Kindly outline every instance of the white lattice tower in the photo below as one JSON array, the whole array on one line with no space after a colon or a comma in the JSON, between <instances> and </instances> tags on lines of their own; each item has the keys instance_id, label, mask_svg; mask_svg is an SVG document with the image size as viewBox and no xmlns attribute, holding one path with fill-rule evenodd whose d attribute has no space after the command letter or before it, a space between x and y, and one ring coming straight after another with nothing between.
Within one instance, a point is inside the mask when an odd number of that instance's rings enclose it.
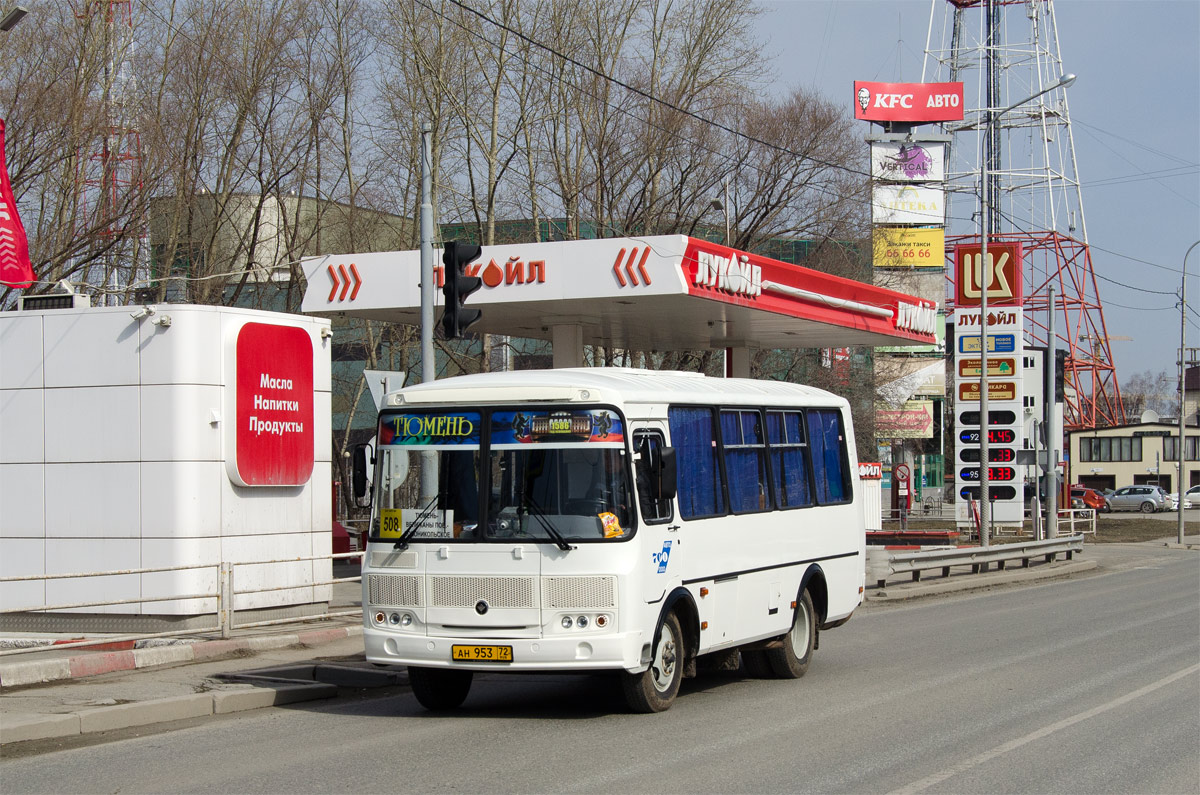
<instances>
[{"instance_id":1,"label":"white lattice tower","mask_svg":"<svg viewBox=\"0 0 1200 795\"><path fill-rule=\"evenodd\" d=\"M1087 238L1066 90L1057 88L1001 114L988 129L987 118L1056 84L1065 72L1052 0L932 0L922 81L955 81L964 83L964 120L943 125L954 137L947 169L947 254L951 257L954 244L978 239L980 203L980 166L984 151L988 152L990 240L1022 242L1025 248L1025 324L1029 345L1046 346L1048 287L1056 286L1056 347L1067 349L1067 395L1063 421L1069 430L1122 423L1124 415Z\"/></svg>"}]
</instances>

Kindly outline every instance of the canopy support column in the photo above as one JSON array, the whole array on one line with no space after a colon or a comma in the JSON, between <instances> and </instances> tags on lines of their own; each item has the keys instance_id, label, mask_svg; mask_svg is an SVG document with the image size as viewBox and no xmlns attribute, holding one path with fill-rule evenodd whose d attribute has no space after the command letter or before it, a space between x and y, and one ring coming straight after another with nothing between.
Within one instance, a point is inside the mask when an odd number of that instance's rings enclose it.
<instances>
[{"instance_id":1,"label":"canopy support column","mask_svg":"<svg viewBox=\"0 0 1200 795\"><path fill-rule=\"evenodd\" d=\"M747 347L731 347L725 349L725 376L733 378L750 378L751 349Z\"/></svg>"},{"instance_id":2,"label":"canopy support column","mask_svg":"<svg viewBox=\"0 0 1200 795\"><path fill-rule=\"evenodd\" d=\"M583 330L581 325L577 324L552 325L552 345L553 365L554 369L577 367L582 367L584 362L583 349Z\"/></svg>"}]
</instances>

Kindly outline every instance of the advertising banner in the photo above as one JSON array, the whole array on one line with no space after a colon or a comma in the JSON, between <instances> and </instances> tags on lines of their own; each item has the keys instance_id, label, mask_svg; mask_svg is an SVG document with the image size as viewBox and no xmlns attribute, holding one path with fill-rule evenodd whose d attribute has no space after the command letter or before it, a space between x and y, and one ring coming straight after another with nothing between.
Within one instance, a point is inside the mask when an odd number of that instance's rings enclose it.
<instances>
[{"instance_id":1,"label":"advertising banner","mask_svg":"<svg viewBox=\"0 0 1200 795\"><path fill-rule=\"evenodd\" d=\"M31 286L35 280L31 264L26 233L19 216L14 195L8 175L4 151L4 121L0 118L0 283L16 288L26 288Z\"/></svg>"},{"instance_id":2,"label":"advertising banner","mask_svg":"<svg viewBox=\"0 0 1200 795\"><path fill-rule=\"evenodd\" d=\"M871 163L872 179L895 182L943 182L945 177L944 165L945 153L945 144L941 142L871 142Z\"/></svg>"},{"instance_id":3,"label":"advertising banner","mask_svg":"<svg viewBox=\"0 0 1200 795\"><path fill-rule=\"evenodd\" d=\"M929 268L942 269L944 265L944 228L874 227L873 232L873 263L875 267L886 268Z\"/></svg>"},{"instance_id":4,"label":"advertising banner","mask_svg":"<svg viewBox=\"0 0 1200 795\"><path fill-rule=\"evenodd\" d=\"M896 185L875 183L872 193L872 222L878 224L944 225L944 191L940 188L911 185Z\"/></svg>"},{"instance_id":5,"label":"advertising banner","mask_svg":"<svg viewBox=\"0 0 1200 795\"><path fill-rule=\"evenodd\" d=\"M236 341L236 429L234 459L227 464L232 481L241 486L298 486L308 482L314 468L314 385L313 345L308 331L303 328L251 322L241 326Z\"/></svg>"},{"instance_id":6,"label":"advertising banner","mask_svg":"<svg viewBox=\"0 0 1200 795\"><path fill-rule=\"evenodd\" d=\"M885 83L866 81L854 81L855 119L880 122L928 122L955 121L964 119L963 86L962 82L938 83Z\"/></svg>"},{"instance_id":7,"label":"advertising banner","mask_svg":"<svg viewBox=\"0 0 1200 795\"><path fill-rule=\"evenodd\" d=\"M1003 401L1015 401L1017 393L1016 383L1011 381L1003 382L988 381L989 405ZM980 401L980 384L976 381L966 381L959 383L959 401Z\"/></svg>"},{"instance_id":8,"label":"advertising banner","mask_svg":"<svg viewBox=\"0 0 1200 795\"><path fill-rule=\"evenodd\" d=\"M907 401L901 408L896 409L884 404L876 405L875 438L932 438L934 427L933 402L928 400Z\"/></svg>"}]
</instances>

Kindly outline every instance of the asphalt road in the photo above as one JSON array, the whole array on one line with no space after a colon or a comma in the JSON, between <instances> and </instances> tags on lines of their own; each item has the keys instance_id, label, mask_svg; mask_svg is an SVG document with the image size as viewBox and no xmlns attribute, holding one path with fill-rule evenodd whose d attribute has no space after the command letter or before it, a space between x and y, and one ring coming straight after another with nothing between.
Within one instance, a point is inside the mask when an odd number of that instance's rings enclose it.
<instances>
[{"instance_id":1,"label":"asphalt road","mask_svg":"<svg viewBox=\"0 0 1200 795\"><path fill-rule=\"evenodd\" d=\"M799 681L752 680L736 675L712 675L688 681L672 711L650 716L625 714L610 680L575 676L483 677L460 712L448 717L425 714L408 692L377 699L320 702L257 711L98 744L0 762L4 792L332 792L390 791L525 792L1195 792L1200 790L1200 561L1194 553L1150 556L1132 568L1041 585L865 609L843 628L825 633L809 674Z\"/></svg>"}]
</instances>

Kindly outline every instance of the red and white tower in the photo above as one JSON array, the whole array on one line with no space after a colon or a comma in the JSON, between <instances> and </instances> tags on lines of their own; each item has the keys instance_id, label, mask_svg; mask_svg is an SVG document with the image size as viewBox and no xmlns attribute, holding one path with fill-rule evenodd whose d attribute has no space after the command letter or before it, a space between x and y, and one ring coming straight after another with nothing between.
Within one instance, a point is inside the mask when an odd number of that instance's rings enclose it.
<instances>
[{"instance_id":1,"label":"red and white tower","mask_svg":"<svg viewBox=\"0 0 1200 795\"><path fill-rule=\"evenodd\" d=\"M1064 73L1052 0L950 0L932 5L922 81L964 83L964 120L944 125L953 138L947 171L947 254L952 254L954 244L978 241L982 157L987 156L990 242L1020 242L1024 247L1026 296L1024 307L1027 344L1037 347L1047 346L1047 329L1054 327L1054 347L1067 350L1064 425L1067 430L1123 423L1125 419L1090 250L1078 176L1066 89L1056 88L1010 110L1010 106L1054 86ZM1055 322L1049 325L1048 298L1053 285Z\"/></svg>"},{"instance_id":2,"label":"red and white tower","mask_svg":"<svg viewBox=\"0 0 1200 795\"><path fill-rule=\"evenodd\" d=\"M133 71L134 40L133 35L132 0L86 0L78 12L79 23L85 26L90 61L97 65L90 96L93 110L101 122L92 140L78 156L76 171L77 210L77 232L89 234L103 250L101 275L90 269L85 280L113 294L129 292L137 282L148 275L145 250L146 224L142 198L141 145L137 122L136 83Z\"/></svg>"}]
</instances>

